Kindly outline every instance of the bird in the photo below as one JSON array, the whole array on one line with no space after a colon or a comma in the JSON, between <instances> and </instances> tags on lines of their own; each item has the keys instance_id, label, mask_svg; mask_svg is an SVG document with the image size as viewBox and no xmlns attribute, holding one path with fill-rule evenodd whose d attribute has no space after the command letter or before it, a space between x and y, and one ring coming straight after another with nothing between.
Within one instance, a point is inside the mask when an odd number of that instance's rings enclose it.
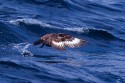
<instances>
[{"instance_id":1,"label":"bird","mask_svg":"<svg viewBox=\"0 0 125 83\"><path fill-rule=\"evenodd\" d=\"M64 33L57 33L59 34L53 33L49 33L51 34L47 34L41 37L39 38L41 39L39 39L33 43L33 46L41 44L43 44L39 47L41 48L45 46L51 47L55 48L59 50L66 50L65 46L66 47L71 47L72 48L79 47L85 43L85 40L78 38L72 36Z\"/></svg>"}]
</instances>

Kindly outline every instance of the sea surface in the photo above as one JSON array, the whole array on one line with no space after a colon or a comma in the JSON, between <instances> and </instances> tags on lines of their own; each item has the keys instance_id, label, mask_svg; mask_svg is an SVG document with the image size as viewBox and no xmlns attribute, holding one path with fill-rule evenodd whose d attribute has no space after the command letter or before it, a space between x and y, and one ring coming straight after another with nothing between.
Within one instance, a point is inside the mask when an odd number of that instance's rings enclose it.
<instances>
[{"instance_id":1,"label":"sea surface","mask_svg":"<svg viewBox=\"0 0 125 83\"><path fill-rule=\"evenodd\" d=\"M0 0L0 83L125 83L125 0ZM39 48L39 46L32 46L33 42L40 38L42 36L49 33L65 33L85 40L87 42L79 48L69 48L65 51L60 51L49 47Z\"/></svg>"}]
</instances>

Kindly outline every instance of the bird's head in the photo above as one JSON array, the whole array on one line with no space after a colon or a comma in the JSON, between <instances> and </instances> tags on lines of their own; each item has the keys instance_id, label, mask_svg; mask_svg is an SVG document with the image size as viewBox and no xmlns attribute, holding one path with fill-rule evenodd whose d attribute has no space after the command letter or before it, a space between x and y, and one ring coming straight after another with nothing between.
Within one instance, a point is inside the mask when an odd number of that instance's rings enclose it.
<instances>
[{"instance_id":1,"label":"bird's head","mask_svg":"<svg viewBox=\"0 0 125 83\"><path fill-rule=\"evenodd\" d=\"M32 44L34 45L32 46L37 45L43 42L43 39L40 39L36 41Z\"/></svg>"}]
</instances>

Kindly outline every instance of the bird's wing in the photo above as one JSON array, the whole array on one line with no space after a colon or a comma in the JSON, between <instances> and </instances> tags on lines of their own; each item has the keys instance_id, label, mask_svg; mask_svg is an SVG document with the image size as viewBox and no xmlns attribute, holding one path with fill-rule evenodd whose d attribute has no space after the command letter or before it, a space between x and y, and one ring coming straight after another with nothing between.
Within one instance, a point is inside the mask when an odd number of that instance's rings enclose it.
<instances>
[{"instance_id":1,"label":"bird's wing","mask_svg":"<svg viewBox=\"0 0 125 83\"><path fill-rule=\"evenodd\" d=\"M69 35L61 33L60 34L59 32L58 37L61 37L62 42L63 40L64 45L72 48L81 46L81 45L85 43L85 41L81 39L73 37Z\"/></svg>"},{"instance_id":2,"label":"bird's wing","mask_svg":"<svg viewBox=\"0 0 125 83\"><path fill-rule=\"evenodd\" d=\"M72 48L78 47L85 43L85 41L81 39L73 37L69 39L67 39L64 41L64 45Z\"/></svg>"},{"instance_id":3,"label":"bird's wing","mask_svg":"<svg viewBox=\"0 0 125 83\"><path fill-rule=\"evenodd\" d=\"M81 39L77 38L71 36L66 34L61 33L59 34L53 39L52 40L52 46L58 49L63 50L65 49L65 46L72 47L70 48L78 47L84 43L85 43L85 41Z\"/></svg>"},{"instance_id":4,"label":"bird's wing","mask_svg":"<svg viewBox=\"0 0 125 83\"><path fill-rule=\"evenodd\" d=\"M64 42L62 41L58 41L52 40L52 44L51 42L52 46L53 47L60 50L65 50Z\"/></svg>"}]
</instances>

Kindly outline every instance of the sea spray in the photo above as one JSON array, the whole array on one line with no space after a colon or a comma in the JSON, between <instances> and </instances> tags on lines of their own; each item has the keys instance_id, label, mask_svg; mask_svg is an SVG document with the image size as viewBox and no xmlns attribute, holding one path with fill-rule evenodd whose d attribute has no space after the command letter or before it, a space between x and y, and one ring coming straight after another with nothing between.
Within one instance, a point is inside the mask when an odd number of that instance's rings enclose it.
<instances>
[{"instance_id":1,"label":"sea spray","mask_svg":"<svg viewBox=\"0 0 125 83\"><path fill-rule=\"evenodd\" d=\"M22 54L20 55L27 56L33 56L33 55L28 49L31 44L27 43L20 43L18 44L14 44L14 46L13 47L18 50L20 50L18 51Z\"/></svg>"}]
</instances>

